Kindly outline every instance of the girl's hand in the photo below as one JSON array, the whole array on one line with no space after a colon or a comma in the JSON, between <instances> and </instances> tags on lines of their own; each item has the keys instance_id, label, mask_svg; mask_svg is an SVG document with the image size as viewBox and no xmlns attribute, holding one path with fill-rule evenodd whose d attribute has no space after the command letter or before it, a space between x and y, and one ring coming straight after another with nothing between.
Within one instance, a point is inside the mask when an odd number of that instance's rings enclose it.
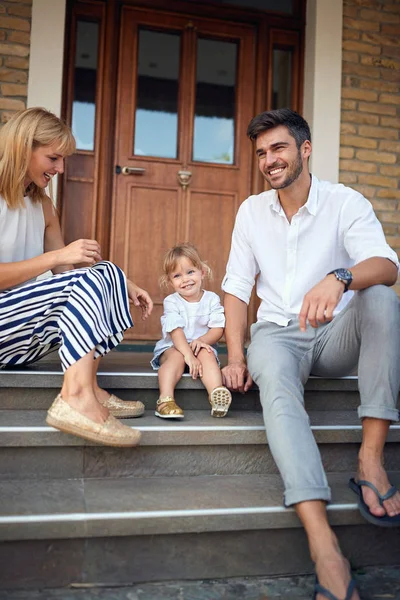
<instances>
[{"instance_id":1,"label":"girl's hand","mask_svg":"<svg viewBox=\"0 0 400 600\"><path fill-rule=\"evenodd\" d=\"M197 379L197 377L202 377L203 375L203 368L201 363L192 353L184 356L185 363L188 365L190 374L191 375L193 379Z\"/></svg>"},{"instance_id":2,"label":"girl's hand","mask_svg":"<svg viewBox=\"0 0 400 600\"><path fill-rule=\"evenodd\" d=\"M130 299L135 306L141 309L142 313L141 319L143 320L147 319L150 315L153 309L153 303L148 293L129 280L127 278L127 282L128 294Z\"/></svg>"},{"instance_id":3,"label":"girl's hand","mask_svg":"<svg viewBox=\"0 0 400 600\"><path fill-rule=\"evenodd\" d=\"M90 266L101 260L100 247L97 240L81 239L76 241L75 241L64 247L54 251L56 259L56 266L81 264Z\"/></svg>"},{"instance_id":4,"label":"girl's hand","mask_svg":"<svg viewBox=\"0 0 400 600\"><path fill-rule=\"evenodd\" d=\"M190 344L190 346L193 352L194 356L198 357L197 356L201 349L203 348L207 350L207 352L211 353L213 352L213 348L208 344L204 342L200 339L194 339Z\"/></svg>"}]
</instances>

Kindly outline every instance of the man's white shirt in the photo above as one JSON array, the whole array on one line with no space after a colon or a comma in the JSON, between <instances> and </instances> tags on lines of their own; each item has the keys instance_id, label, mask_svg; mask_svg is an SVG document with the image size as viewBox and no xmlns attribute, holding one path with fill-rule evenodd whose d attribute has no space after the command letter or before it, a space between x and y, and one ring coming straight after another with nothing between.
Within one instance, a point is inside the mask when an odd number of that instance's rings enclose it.
<instances>
[{"instance_id":1,"label":"man's white shirt","mask_svg":"<svg viewBox=\"0 0 400 600\"><path fill-rule=\"evenodd\" d=\"M250 197L242 203L238 211L232 236L232 244L226 274L221 285L224 292L234 295L248 304L257 274L257 294L261 301L257 316L258 320L269 321L285 326L299 314L305 294L331 271L338 268L350 268L360 262L373 257L389 258L399 269L399 258L386 242L382 227L375 215L371 203L358 192L343 185L322 181L313 176L307 202L292 218L289 222L280 204L277 190L271 190ZM341 311L351 299L354 292L350 291L344 294L334 313Z\"/></svg>"}]
</instances>

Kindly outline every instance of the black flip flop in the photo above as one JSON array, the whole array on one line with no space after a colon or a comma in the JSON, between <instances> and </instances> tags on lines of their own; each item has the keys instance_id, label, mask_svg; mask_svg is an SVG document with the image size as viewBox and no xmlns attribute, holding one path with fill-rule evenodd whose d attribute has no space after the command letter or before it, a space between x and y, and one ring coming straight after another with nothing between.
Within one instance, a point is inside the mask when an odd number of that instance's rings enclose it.
<instances>
[{"instance_id":1,"label":"black flip flop","mask_svg":"<svg viewBox=\"0 0 400 600\"><path fill-rule=\"evenodd\" d=\"M383 527L400 527L400 514L393 516L385 515L381 517L377 517L371 513L367 504L365 503L362 492L362 486L368 487L374 491L378 498L380 504L383 508L383 502L394 496L397 491L396 486L391 486L385 495L381 495L375 486L367 480L359 480L357 483L353 477L349 481L349 488L353 490L357 494L360 513L367 521L375 525Z\"/></svg>"},{"instance_id":2,"label":"black flip flop","mask_svg":"<svg viewBox=\"0 0 400 600\"><path fill-rule=\"evenodd\" d=\"M319 584L318 578L316 576L316 582L315 584L313 600L316 600L317 594L321 594L329 600L340 600L323 586ZM349 584L344 600L350 600L355 588L356 583L354 579L352 579Z\"/></svg>"}]
</instances>

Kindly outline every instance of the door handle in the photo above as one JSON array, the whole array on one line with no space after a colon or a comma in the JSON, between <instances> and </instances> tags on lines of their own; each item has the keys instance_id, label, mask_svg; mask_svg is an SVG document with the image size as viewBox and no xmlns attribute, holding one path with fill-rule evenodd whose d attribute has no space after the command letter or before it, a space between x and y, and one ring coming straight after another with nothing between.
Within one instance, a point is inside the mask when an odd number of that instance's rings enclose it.
<instances>
[{"instance_id":1,"label":"door handle","mask_svg":"<svg viewBox=\"0 0 400 600\"><path fill-rule=\"evenodd\" d=\"M125 166L121 168L118 164L116 167L116 173L118 174L122 173L124 175L142 175L145 173L146 169L141 167L133 167Z\"/></svg>"}]
</instances>

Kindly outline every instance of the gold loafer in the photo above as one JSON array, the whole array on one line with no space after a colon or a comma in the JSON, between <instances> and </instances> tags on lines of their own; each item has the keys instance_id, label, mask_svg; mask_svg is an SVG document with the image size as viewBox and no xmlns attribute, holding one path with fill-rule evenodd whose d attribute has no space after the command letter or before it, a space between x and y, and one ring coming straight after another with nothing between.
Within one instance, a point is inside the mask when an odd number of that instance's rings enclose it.
<instances>
[{"instance_id":1,"label":"gold loafer","mask_svg":"<svg viewBox=\"0 0 400 600\"><path fill-rule=\"evenodd\" d=\"M221 386L214 389L210 395L209 399L211 406L211 416L216 417L225 417L231 404L232 398L230 391L224 386Z\"/></svg>"},{"instance_id":2,"label":"gold loafer","mask_svg":"<svg viewBox=\"0 0 400 600\"><path fill-rule=\"evenodd\" d=\"M131 428L122 424L110 414L106 421L102 423L98 423L90 419L77 411L61 398L60 393L56 398L48 411L46 421L49 426L54 427L64 432L104 445L122 447L130 447L138 445L140 441L141 435L140 431Z\"/></svg>"},{"instance_id":3,"label":"gold loafer","mask_svg":"<svg viewBox=\"0 0 400 600\"><path fill-rule=\"evenodd\" d=\"M184 419L184 413L182 409L177 405L173 397L168 396L166 397L157 399L157 405L155 415L161 418L168 419L166 418L175 419Z\"/></svg>"},{"instance_id":4,"label":"gold loafer","mask_svg":"<svg viewBox=\"0 0 400 600\"><path fill-rule=\"evenodd\" d=\"M101 404L107 408L114 417L125 418L132 418L141 416L144 413L145 407L143 403L139 401L126 401L122 400L113 394L111 394L108 399L104 401L100 401Z\"/></svg>"}]
</instances>

